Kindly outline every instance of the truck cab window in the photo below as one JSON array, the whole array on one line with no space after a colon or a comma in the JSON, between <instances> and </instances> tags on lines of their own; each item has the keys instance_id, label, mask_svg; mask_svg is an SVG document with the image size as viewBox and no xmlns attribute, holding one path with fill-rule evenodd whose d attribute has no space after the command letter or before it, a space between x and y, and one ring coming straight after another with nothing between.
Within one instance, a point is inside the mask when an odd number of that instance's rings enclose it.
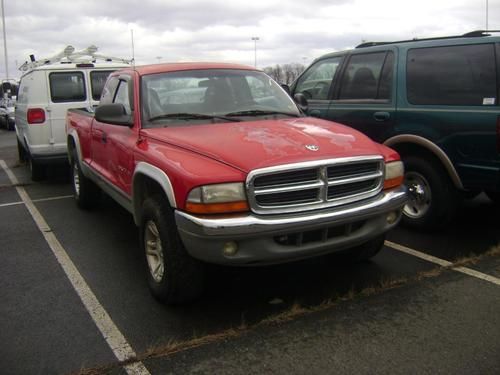
<instances>
[{"instance_id":1,"label":"truck cab window","mask_svg":"<svg viewBox=\"0 0 500 375\"><path fill-rule=\"evenodd\" d=\"M114 103L119 103L124 105L126 112L127 116L131 114L131 108L130 104L129 91L128 82L123 80L120 80L117 91L115 96Z\"/></svg>"}]
</instances>

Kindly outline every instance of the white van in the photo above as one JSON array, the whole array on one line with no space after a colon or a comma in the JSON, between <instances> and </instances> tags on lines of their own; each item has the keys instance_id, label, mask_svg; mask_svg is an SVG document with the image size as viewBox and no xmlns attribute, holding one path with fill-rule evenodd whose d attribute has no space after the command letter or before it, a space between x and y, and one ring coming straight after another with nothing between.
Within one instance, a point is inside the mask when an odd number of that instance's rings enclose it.
<instances>
[{"instance_id":1,"label":"white van","mask_svg":"<svg viewBox=\"0 0 500 375\"><path fill-rule=\"evenodd\" d=\"M47 165L57 163L67 163L67 153L65 127L65 119L67 110L71 108L93 107L98 104L106 79L111 72L129 66L125 63L108 62L94 63L92 59L88 62L80 62L62 61L68 59L59 59L57 63L39 64L32 59L31 68L21 77L15 114L15 119L19 156L20 160L29 162L32 180L41 180L44 176ZM84 61L79 57L78 61Z\"/></svg>"}]
</instances>

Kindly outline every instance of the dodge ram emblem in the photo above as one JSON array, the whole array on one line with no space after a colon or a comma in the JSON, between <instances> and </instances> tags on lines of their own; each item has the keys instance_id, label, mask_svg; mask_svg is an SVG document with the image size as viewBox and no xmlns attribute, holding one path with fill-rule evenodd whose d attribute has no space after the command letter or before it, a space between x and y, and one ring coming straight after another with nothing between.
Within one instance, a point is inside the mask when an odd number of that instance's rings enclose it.
<instances>
[{"instance_id":1,"label":"dodge ram emblem","mask_svg":"<svg viewBox=\"0 0 500 375\"><path fill-rule=\"evenodd\" d=\"M317 151L319 150L319 146L315 145L305 145L306 148L311 151Z\"/></svg>"}]
</instances>

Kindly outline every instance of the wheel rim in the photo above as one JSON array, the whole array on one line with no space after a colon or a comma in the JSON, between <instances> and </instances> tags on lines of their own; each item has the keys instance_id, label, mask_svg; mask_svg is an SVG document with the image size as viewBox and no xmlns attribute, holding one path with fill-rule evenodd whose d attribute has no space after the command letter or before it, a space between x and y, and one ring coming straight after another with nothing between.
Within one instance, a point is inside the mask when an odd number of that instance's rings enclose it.
<instances>
[{"instance_id":1,"label":"wheel rim","mask_svg":"<svg viewBox=\"0 0 500 375\"><path fill-rule=\"evenodd\" d=\"M156 224L151 220L147 222L145 229L144 240L147 261L150 273L154 281L158 283L161 282L164 276L164 270L165 270L163 253L161 240L159 234Z\"/></svg>"},{"instance_id":2,"label":"wheel rim","mask_svg":"<svg viewBox=\"0 0 500 375\"><path fill-rule=\"evenodd\" d=\"M408 189L408 201L404 207L403 212L408 218L417 219L423 217L430 208L432 196L430 186L426 178L420 174L414 171L405 173L405 184Z\"/></svg>"},{"instance_id":3,"label":"wheel rim","mask_svg":"<svg viewBox=\"0 0 500 375\"><path fill-rule=\"evenodd\" d=\"M77 163L75 162L73 165L73 184L76 197L80 195L80 182L79 171Z\"/></svg>"}]
</instances>

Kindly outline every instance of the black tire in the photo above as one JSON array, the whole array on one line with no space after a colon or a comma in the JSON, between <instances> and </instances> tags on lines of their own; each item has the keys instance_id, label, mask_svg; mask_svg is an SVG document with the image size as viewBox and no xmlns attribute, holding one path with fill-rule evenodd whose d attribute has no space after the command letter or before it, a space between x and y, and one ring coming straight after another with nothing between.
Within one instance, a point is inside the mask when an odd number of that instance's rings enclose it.
<instances>
[{"instance_id":1,"label":"black tire","mask_svg":"<svg viewBox=\"0 0 500 375\"><path fill-rule=\"evenodd\" d=\"M5 116L0 116L0 128L6 128L4 129L8 130L8 121Z\"/></svg>"},{"instance_id":2,"label":"black tire","mask_svg":"<svg viewBox=\"0 0 500 375\"><path fill-rule=\"evenodd\" d=\"M17 141L18 157L20 162L23 163L27 160L27 154L25 149L19 140L18 138Z\"/></svg>"},{"instance_id":3,"label":"black tire","mask_svg":"<svg viewBox=\"0 0 500 375\"><path fill-rule=\"evenodd\" d=\"M74 197L78 207L84 209L89 209L93 208L98 205L100 200L101 192L98 186L92 181L83 175L79 161L75 154L71 159L71 179Z\"/></svg>"},{"instance_id":4,"label":"black tire","mask_svg":"<svg viewBox=\"0 0 500 375\"><path fill-rule=\"evenodd\" d=\"M452 182L444 168L437 162L429 158L417 156L408 156L403 158L405 169L405 184L408 189L409 201L404 207L402 220L403 224L409 227L420 229L432 230L441 228L449 223L454 217L460 202L460 196L458 190L453 186Z\"/></svg>"},{"instance_id":5,"label":"black tire","mask_svg":"<svg viewBox=\"0 0 500 375\"><path fill-rule=\"evenodd\" d=\"M500 192L487 191L485 192L488 197L495 205L500 206Z\"/></svg>"},{"instance_id":6,"label":"black tire","mask_svg":"<svg viewBox=\"0 0 500 375\"><path fill-rule=\"evenodd\" d=\"M30 173L30 176L33 181L40 181L44 179L46 174L46 166L37 162L31 155L27 155Z\"/></svg>"},{"instance_id":7,"label":"black tire","mask_svg":"<svg viewBox=\"0 0 500 375\"><path fill-rule=\"evenodd\" d=\"M347 253L349 260L356 262L360 262L368 260L372 258L380 252L384 245L385 239L386 238L385 233L365 243L354 248L348 250Z\"/></svg>"},{"instance_id":8,"label":"black tire","mask_svg":"<svg viewBox=\"0 0 500 375\"><path fill-rule=\"evenodd\" d=\"M15 129L15 122L10 120L8 122L8 130L10 131L14 131Z\"/></svg>"},{"instance_id":9,"label":"black tire","mask_svg":"<svg viewBox=\"0 0 500 375\"><path fill-rule=\"evenodd\" d=\"M196 299L202 294L205 276L205 268L203 264L190 256L185 249L179 236L174 218L173 211L165 199L159 196L154 196L145 200L142 207L142 215L140 229L140 242L146 261L146 268L149 287L152 294L156 299L163 303L172 305L186 303Z\"/></svg>"}]
</instances>

